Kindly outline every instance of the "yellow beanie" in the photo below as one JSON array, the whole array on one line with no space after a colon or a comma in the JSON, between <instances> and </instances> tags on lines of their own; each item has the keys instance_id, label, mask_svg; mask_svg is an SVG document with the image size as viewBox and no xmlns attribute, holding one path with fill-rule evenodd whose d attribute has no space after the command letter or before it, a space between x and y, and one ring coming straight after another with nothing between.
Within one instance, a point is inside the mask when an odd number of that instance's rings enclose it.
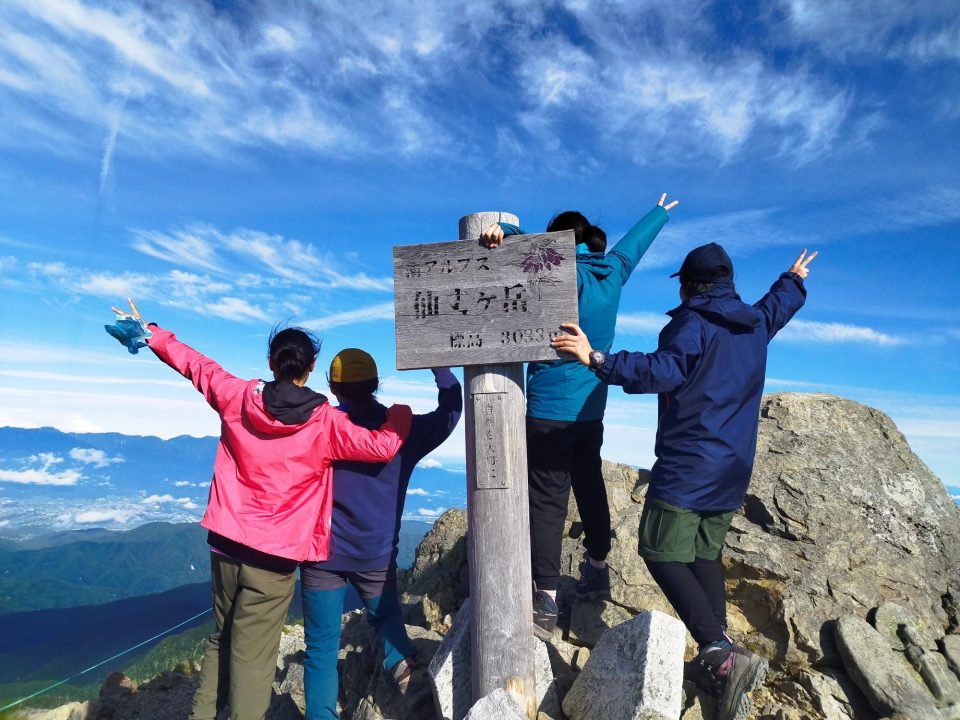
<instances>
[{"instance_id":1,"label":"yellow beanie","mask_svg":"<svg viewBox=\"0 0 960 720\"><path fill-rule=\"evenodd\" d=\"M362 350L354 348L348 348L341 351L333 358L330 367L328 381L333 382L357 382L376 379L378 375L377 367L374 360L369 354Z\"/></svg>"}]
</instances>

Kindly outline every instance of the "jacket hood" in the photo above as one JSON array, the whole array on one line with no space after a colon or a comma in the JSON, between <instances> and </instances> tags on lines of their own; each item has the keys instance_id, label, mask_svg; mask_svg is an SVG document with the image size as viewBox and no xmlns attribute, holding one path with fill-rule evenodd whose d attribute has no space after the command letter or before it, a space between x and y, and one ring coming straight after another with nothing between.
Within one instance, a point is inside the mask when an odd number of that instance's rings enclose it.
<instances>
[{"instance_id":1,"label":"jacket hood","mask_svg":"<svg viewBox=\"0 0 960 720\"><path fill-rule=\"evenodd\" d=\"M279 381L269 382L260 381L256 384L251 383L245 392L242 413L256 430L270 435L286 435L294 433L311 420L314 414L314 410L327 402L327 397L306 387L300 387L292 383Z\"/></svg>"},{"instance_id":2,"label":"jacket hood","mask_svg":"<svg viewBox=\"0 0 960 720\"><path fill-rule=\"evenodd\" d=\"M599 279L603 279L609 276L613 272L613 268L610 263L606 261L605 254L601 252L595 253L577 253L576 260L577 267L585 269Z\"/></svg>"},{"instance_id":3,"label":"jacket hood","mask_svg":"<svg viewBox=\"0 0 960 720\"><path fill-rule=\"evenodd\" d=\"M355 424L370 430L379 428L387 421L387 408L378 402L374 401L370 403L359 403L344 402L339 405L338 409L347 413L350 420Z\"/></svg>"},{"instance_id":4,"label":"jacket hood","mask_svg":"<svg viewBox=\"0 0 960 720\"><path fill-rule=\"evenodd\" d=\"M739 327L747 329L757 327L762 323L762 313L754 307L743 302L733 288L728 286L718 286L705 293L696 296L687 300L678 307L666 313L672 317L684 309L693 311L718 324L735 328Z\"/></svg>"}]
</instances>

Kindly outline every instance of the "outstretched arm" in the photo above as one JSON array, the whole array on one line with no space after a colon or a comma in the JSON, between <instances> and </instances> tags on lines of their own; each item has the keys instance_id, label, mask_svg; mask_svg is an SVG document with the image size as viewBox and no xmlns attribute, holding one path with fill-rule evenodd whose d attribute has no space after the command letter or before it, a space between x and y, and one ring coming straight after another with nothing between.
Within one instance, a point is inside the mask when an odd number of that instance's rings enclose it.
<instances>
[{"instance_id":1,"label":"outstretched arm","mask_svg":"<svg viewBox=\"0 0 960 720\"><path fill-rule=\"evenodd\" d=\"M648 213L629 230L610 252L606 255L616 266L620 276L621 285L625 283L660 231L669 219L669 212L680 202L675 200L666 204L666 193L663 193L656 207Z\"/></svg>"},{"instance_id":2,"label":"outstretched arm","mask_svg":"<svg viewBox=\"0 0 960 720\"><path fill-rule=\"evenodd\" d=\"M702 349L702 340L699 322L690 316L684 316L673 320L662 330L658 350L651 353L621 351L617 353L604 355L601 365L595 371L600 382L623 387L624 391L632 394L670 392L680 386L687 378ZM577 325L565 324L560 326L571 334L556 337L551 343L555 349L572 354L584 365L590 366L590 354L592 350L587 337Z\"/></svg>"},{"instance_id":3,"label":"outstretched arm","mask_svg":"<svg viewBox=\"0 0 960 720\"><path fill-rule=\"evenodd\" d=\"M214 410L218 412L222 410L226 397L242 389L246 381L233 375L222 368L218 363L178 340L172 332L151 323L150 328L152 335L146 340L147 344L157 357L189 380L204 397ZM132 312L127 313L115 307L111 309L119 316L133 319L145 325L142 317L133 301L128 299Z\"/></svg>"},{"instance_id":4,"label":"outstretched arm","mask_svg":"<svg viewBox=\"0 0 960 720\"><path fill-rule=\"evenodd\" d=\"M325 429L329 450L330 460L351 460L363 462L389 462L397 453L409 434L412 420L412 412L408 406L394 405L387 410L387 421L377 430L369 430L352 422L347 413L331 408L325 410Z\"/></svg>"},{"instance_id":5,"label":"outstretched arm","mask_svg":"<svg viewBox=\"0 0 960 720\"><path fill-rule=\"evenodd\" d=\"M808 256L805 248L793 264L771 287L770 291L754 305L762 313L769 340L773 338L805 303L806 291L804 280L809 274L808 266L819 253L815 251Z\"/></svg>"}]
</instances>

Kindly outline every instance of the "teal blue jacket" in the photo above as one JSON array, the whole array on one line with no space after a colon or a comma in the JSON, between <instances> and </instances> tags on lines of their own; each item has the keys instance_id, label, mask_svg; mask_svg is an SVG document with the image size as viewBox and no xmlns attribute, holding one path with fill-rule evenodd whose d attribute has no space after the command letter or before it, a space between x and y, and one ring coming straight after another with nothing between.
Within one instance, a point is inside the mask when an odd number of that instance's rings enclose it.
<instances>
[{"instance_id":1,"label":"teal blue jacket","mask_svg":"<svg viewBox=\"0 0 960 720\"><path fill-rule=\"evenodd\" d=\"M579 245L576 260L579 321L594 349L609 352L613 342L622 289L639 262L669 218L668 212L658 205L632 227L608 254L584 252L586 245ZM598 381L595 374L579 361L529 362L527 369L527 415L533 418L564 421L585 421L602 419L607 401L607 385ZM503 223L504 234L522 234L519 228Z\"/></svg>"}]
</instances>

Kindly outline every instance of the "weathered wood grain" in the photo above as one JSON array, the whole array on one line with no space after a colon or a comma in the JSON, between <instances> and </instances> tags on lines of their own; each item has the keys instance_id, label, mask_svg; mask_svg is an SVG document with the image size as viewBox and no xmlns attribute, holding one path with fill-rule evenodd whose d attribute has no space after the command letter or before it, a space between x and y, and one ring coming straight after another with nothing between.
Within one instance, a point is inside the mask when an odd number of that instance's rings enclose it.
<instances>
[{"instance_id":1,"label":"weathered wood grain","mask_svg":"<svg viewBox=\"0 0 960 720\"><path fill-rule=\"evenodd\" d=\"M394 266L397 369L532 361L557 359L558 353L549 346L551 337L558 334L561 322L578 322L574 238L572 230L559 233L508 236L498 248L487 249L472 240L394 247Z\"/></svg>"},{"instance_id":2,"label":"weathered wood grain","mask_svg":"<svg viewBox=\"0 0 960 720\"><path fill-rule=\"evenodd\" d=\"M499 688L509 691L532 720L537 716L534 659L531 651L532 621L532 584L530 560L523 365L519 363L478 365L464 368L468 527L468 557L472 606L471 628L472 682L474 701ZM482 224L483 216L475 215L461 219L461 233L475 238L470 225Z\"/></svg>"}]
</instances>

